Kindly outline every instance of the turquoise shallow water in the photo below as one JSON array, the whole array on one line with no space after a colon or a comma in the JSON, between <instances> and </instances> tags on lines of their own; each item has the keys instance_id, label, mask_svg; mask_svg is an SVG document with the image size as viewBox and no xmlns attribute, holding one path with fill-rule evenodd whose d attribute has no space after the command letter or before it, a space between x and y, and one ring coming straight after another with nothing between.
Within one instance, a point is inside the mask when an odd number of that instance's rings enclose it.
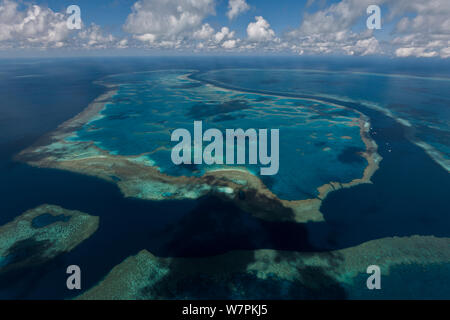
<instances>
[{"instance_id":1,"label":"turquoise shallow water","mask_svg":"<svg viewBox=\"0 0 450 320\"><path fill-rule=\"evenodd\" d=\"M388 114L392 117L405 120L401 123L411 125L411 139L423 141L434 148L440 153L439 157L450 164L450 78L439 76L415 76L403 74L349 71L345 70L340 71L297 69L233 69L213 70L196 76L197 78L224 85L254 90L303 95L310 95L330 97L345 101L361 102Z\"/></svg>"},{"instance_id":2,"label":"turquoise shallow water","mask_svg":"<svg viewBox=\"0 0 450 320\"><path fill-rule=\"evenodd\" d=\"M193 137L193 121L203 121L203 132L210 128L216 128L225 133L225 129L280 129L280 161L278 174L273 176L264 176L263 180L273 192L283 199L293 200L310 198L317 195L317 188L331 181L346 182L362 177L367 161L357 153L366 149L361 139L358 121L360 114L352 110L314 101L252 93L246 93L219 88L186 78L188 71L162 71L113 76L106 79L105 83L120 83L119 90L101 113L102 118L93 120L77 133L75 140L92 141L99 147L115 154L131 156L142 155L163 172L171 175L200 176L206 171L228 166L187 165L175 166L171 160L171 148L178 143L171 141L171 133L178 128L188 129ZM248 170L258 175L260 165L245 165Z\"/></svg>"}]
</instances>

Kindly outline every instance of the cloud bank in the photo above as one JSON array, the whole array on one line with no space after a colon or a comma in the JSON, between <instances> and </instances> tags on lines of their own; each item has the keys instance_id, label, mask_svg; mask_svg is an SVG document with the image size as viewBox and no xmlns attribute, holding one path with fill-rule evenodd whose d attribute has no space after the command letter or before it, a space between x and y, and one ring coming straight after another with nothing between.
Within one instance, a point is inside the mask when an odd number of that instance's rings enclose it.
<instances>
[{"instance_id":1,"label":"cloud bank","mask_svg":"<svg viewBox=\"0 0 450 320\"><path fill-rule=\"evenodd\" d=\"M83 30L79 32L68 29L67 24L68 15L61 13L57 13L46 7L26 3L24 8L20 9L18 2L11 0L0 0L0 49L29 48L47 49L50 48L61 48L65 47L89 49L98 48L114 47L116 44L115 38L111 35L107 35L103 33L100 27L94 24L90 26L83 26Z\"/></svg>"},{"instance_id":2,"label":"cloud bank","mask_svg":"<svg viewBox=\"0 0 450 320\"><path fill-rule=\"evenodd\" d=\"M65 48L70 49L120 49L131 48L149 50L176 50L188 52L260 52L289 53L311 55L337 54L366 56L371 55L385 55L397 57L431 57L450 58L450 0L430 0L425 3L421 0L344 0L326 5L324 1L320 1L316 7L312 5L316 0L309 0L303 13L299 15L298 24L278 31L264 15L258 15L245 24L246 28L242 30L233 30L227 22L231 23L240 15L248 11L250 7L245 0L228 0L226 12L217 12L217 0L138 0L132 5L125 21L121 22L123 32L114 35L104 31L101 26L94 24L82 26L81 30L68 30L66 23L68 16L65 12L58 13L47 7L31 3L24 3L17 0L0 0L0 50L34 48L39 50ZM367 29L365 25L367 17L366 8L373 4L381 6L383 26L388 25L390 29L380 41L380 31ZM224 26L219 23L220 19L215 19L222 14L225 18Z\"/></svg>"}]
</instances>

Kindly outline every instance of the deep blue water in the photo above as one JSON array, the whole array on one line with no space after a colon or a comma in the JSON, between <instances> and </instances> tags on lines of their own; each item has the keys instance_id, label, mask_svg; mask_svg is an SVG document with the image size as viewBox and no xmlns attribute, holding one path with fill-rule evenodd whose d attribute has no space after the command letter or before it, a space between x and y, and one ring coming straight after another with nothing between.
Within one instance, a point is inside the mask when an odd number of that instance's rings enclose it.
<instances>
[{"instance_id":1,"label":"deep blue water","mask_svg":"<svg viewBox=\"0 0 450 320\"><path fill-rule=\"evenodd\" d=\"M68 222L71 218L71 216L67 216L63 214L57 215L52 215L48 213L44 213L44 214L37 216L33 218L31 224L33 228L42 228L57 222Z\"/></svg>"},{"instance_id":2,"label":"deep blue water","mask_svg":"<svg viewBox=\"0 0 450 320\"><path fill-rule=\"evenodd\" d=\"M349 298L354 299L377 299L381 300L388 299L406 299L447 300L450 295L450 287L447 285L450 281L450 263L438 263L440 264L420 265L400 265L392 267L389 275L382 277L381 284L381 290L367 290L365 286L367 278L367 273L360 274L353 280L360 285L348 286L348 288L351 292Z\"/></svg>"},{"instance_id":3,"label":"deep blue water","mask_svg":"<svg viewBox=\"0 0 450 320\"><path fill-rule=\"evenodd\" d=\"M54 204L100 216L100 228L95 234L72 251L42 266L19 271L6 277L0 277L0 298L68 298L76 294L65 289L65 268L71 264L79 264L83 271L83 288L89 288L105 276L110 269L127 257L145 248L160 256L206 256L238 249L252 249L267 248L304 251L332 249L352 246L368 240L390 236L425 235L450 236L449 200L450 180L448 173L420 149L406 139L407 130L392 119L359 104L346 103L371 117L374 138L380 146L392 145L391 152L386 148L379 148L384 159L373 179L374 184L340 190L329 195L321 208L327 222L307 224L265 222L238 210L232 205L209 197L194 201L174 201L154 202L123 198L116 186L95 178L57 170L34 168L12 161L14 154L28 146L42 135L79 112L105 89L92 82L110 74L168 68L192 68L204 70L227 67L303 67L339 70L346 69L397 73L406 72L444 76L449 74L449 66L438 62L429 62L426 66L416 61L394 62L334 60L330 62L297 60L290 58L276 60L216 58L206 59L123 59L111 63L110 59L0 61L0 184L0 224L6 223L25 211L44 203ZM420 288L425 280L437 286L440 278L434 276L431 266L423 279L412 277L409 283ZM16 75L40 75L39 77L17 78Z\"/></svg>"}]
</instances>

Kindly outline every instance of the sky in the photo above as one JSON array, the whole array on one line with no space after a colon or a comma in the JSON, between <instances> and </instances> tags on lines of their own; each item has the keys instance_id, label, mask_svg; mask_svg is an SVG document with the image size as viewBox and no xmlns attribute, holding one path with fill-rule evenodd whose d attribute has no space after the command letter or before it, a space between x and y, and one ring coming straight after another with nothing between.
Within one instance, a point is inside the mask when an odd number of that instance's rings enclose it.
<instances>
[{"instance_id":1,"label":"sky","mask_svg":"<svg viewBox=\"0 0 450 320\"><path fill-rule=\"evenodd\" d=\"M450 0L220 0L0 0L0 55L13 57L23 55L89 55L93 53L114 55L155 54L221 54L314 55L381 56L399 57L450 58ZM373 21L373 12L366 12L371 4L380 7L381 29L368 28L367 20ZM75 11L66 12L70 5L76 5L80 9L79 19L73 15Z\"/></svg>"}]
</instances>

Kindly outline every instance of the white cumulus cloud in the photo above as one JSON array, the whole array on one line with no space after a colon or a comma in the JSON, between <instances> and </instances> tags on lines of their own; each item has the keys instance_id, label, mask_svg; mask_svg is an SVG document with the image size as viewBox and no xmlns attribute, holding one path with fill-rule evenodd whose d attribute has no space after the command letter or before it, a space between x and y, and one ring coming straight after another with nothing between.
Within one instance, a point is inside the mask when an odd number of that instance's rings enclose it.
<instances>
[{"instance_id":1,"label":"white cumulus cloud","mask_svg":"<svg viewBox=\"0 0 450 320\"><path fill-rule=\"evenodd\" d=\"M55 48L105 48L115 44L115 38L109 34L104 34L98 25L93 24L89 27L82 25L82 30L70 30L67 25L68 14L55 12L49 8L33 4L26 3L20 6L18 1L8 0L0 0L0 47L5 49L24 48L34 48L38 49Z\"/></svg>"},{"instance_id":2,"label":"white cumulus cloud","mask_svg":"<svg viewBox=\"0 0 450 320\"><path fill-rule=\"evenodd\" d=\"M226 49L232 49L236 47L237 40L233 40L235 39L231 40L228 40L224 42L223 41L222 47Z\"/></svg>"},{"instance_id":3,"label":"white cumulus cloud","mask_svg":"<svg viewBox=\"0 0 450 320\"><path fill-rule=\"evenodd\" d=\"M104 34L101 29L98 25L92 24L89 28L85 28L79 32L78 37L82 42L82 46L90 48L96 48L96 49L109 47L115 42L115 38L110 34ZM124 43L122 40L122 46Z\"/></svg>"},{"instance_id":4,"label":"white cumulus cloud","mask_svg":"<svg viewBox=\"0 0 450 320\"><path fill-rule=\"evenodd\" d=\"M234 30L233 32L227 27L222 27L220 31L215 34L214 37L215 41L218 43L227 38L233 38L234 36Z\"/></svg>"},{"instance_id":5,"label":"white cumulus cloud","mask_svg":"<svg viewBox=\"0 0 450 320\"><path fill-rule=\"evenodd\" d=\"M164 41L172 41L191 33L201 25L205 17L214 13L215 0L139 0L133 5L131 14L128 16L124 26L124 30L132 34L138 39L142 39L145 41L153 41L157 39Z\"/></svg>"},{"instance_id":6,"label":"white cumulus cloud","mask_svg":"<svg viewBox=\"0 0 450 320\"><path fill-rule=\"evenodd\" d=\"M250 8L248 4L247 4L245 0L229 0L228 9L227 15L230 20L235 18L240 14L246 12Z\"/></svg>"},{"instance_id":7,"label":"white cumulus cloud","mask_svg":"<svg viewBox=\"0 0 450 320\"><path fill-rule=\"evenodd\" d=\"M270 24L261 16L256 16L258 17L255 17L256 22L253 22L248 25L247 30L248 39L251 41L267 41L272 40L275 36L275 32L270 28Z\"/></svg>"},{"instance_id":8,"label":"white cumulus cloud","mask_svg":"<svg viewBox=\"0 0 450 320\"><path fill-rule=\"evenodd\" d=\"M193 33L193 37L196 39L207 39L211 37L214 32L214 29L207 23L202 25L201 29L197 30Z\"/></svg>"},{"instance_id":9,"label":"white cumulus cloud","mask_svg":"<svg viewBox=\"0 0 450 320\"><path fill-rule=\"evenodd\" d=\"M439 56L443 58L448 58L450 49L450 1L446 0L430 0L425 2L417 0L400 0L392 3L390 8L392 17L408 14L400 19L395 28L395 37L390 43L398 48L394 51L397 57L407 57L411 56L418 57L434 57Z\"/></svg>"},{"instance_id":10,"label":"white cumulus cloud","mask_svg":"<svg viewBox=\"0 0 450 320\"><path fill-rule=\"evenodd\" d=\"M343 0L310 14L308 13L304 14L300 27L288 33L288 40L292 45L293 50L301 54L336 54L359 55L366 55L380 53L381 49L378 41L374 38L372 30L367 30L365 27L366 10L369 5L382 3L386 0ZM359 22L364 23L363 31L357 33L351 29Z\"/></svg>"},{"instance_id":11,"label":"white cumulus cloud","mask_svg":"<svg viewBox=\"0 0 450 320\"><path fill-rule=\"evenodd\" d=\"M26 10L20 10L17 2L9 0L4 0L0 2L0 41L9 41L12 46L27 46L50 47L60 47L64 45L64 42L71 32L67 28L65 16L60 13L56 13L49 9L34 5L27 5Z\"/></svg>"}]
</instances>

